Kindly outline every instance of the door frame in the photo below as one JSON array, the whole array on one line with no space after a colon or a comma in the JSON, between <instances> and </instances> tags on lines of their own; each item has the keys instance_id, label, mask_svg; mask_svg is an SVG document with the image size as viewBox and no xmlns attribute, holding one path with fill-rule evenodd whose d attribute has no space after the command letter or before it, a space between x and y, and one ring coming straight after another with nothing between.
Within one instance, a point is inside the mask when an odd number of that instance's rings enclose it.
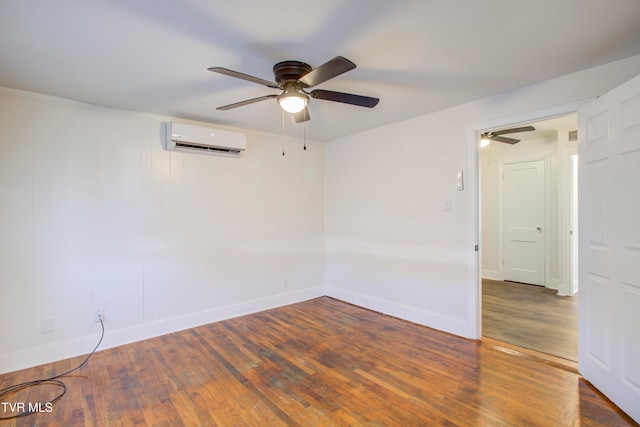
<instances>
[{"instance_id":1,"label":"door frame","mask_svg":"<svg viewBox=\"0 0 640 427\"><path fill-rule=\"evenodd\" d=\"M544 165L544 204L544 218L543 231L545 239L544 242L544 255L543 278L545 287L549 287L550 277L550 273L548 267L550 264L550 243L551 239L549 238L550 224L550 155L540 155L538 156L529 156L521 158L507 159L500 160L499 167L499 176L504 177L504 166L508 164L524 163L538 161L543 161ZM498 191L498 273L500 280L504 280L504 248L505 244L504 237L504 180L499 178Z\"/></svg>"},{"instance_id":2,"label":"door frame","mask_svg":"<svg viewBox=\"0 0 640 427\"><path fill-rule=\"evenodd\" d=\"M577 146L575 147L561 147L559 153L559 162L562 172L560 179L560 191L561 233L567 234L572 237L561 241L561 255L562 269L560 273L561 281L558 287L558 296L574 296L578 290L578 258L577 260L578 245L576 239L579 233L577 221L574 222L573 215L578 215L577 202L577 165L572 162L575 155L577 161Z\"/></svg>"},{"instance_id":3,"label":"door frame","mask_svg":"<svg viewBox=\"0 0 640 427\"><path fill-rule=\"evenodd\" d=\"M467 181L468 185L467 202L469 207L467 220L468 234L468 287L469 291L467 304L470 323L474 332L470 338L480 339L482 334L482 257L480 245L481 239L481 216L480 207L479 146L480 134L489 130L502 127L513 127L528 123L554 118L570 114L577 113L578 109L595 99L595 97L579 101L517 115L510 116L474 124L467 126L467 146L469 154L467 166L469 172Z\"/></svg>"}]
</instances>

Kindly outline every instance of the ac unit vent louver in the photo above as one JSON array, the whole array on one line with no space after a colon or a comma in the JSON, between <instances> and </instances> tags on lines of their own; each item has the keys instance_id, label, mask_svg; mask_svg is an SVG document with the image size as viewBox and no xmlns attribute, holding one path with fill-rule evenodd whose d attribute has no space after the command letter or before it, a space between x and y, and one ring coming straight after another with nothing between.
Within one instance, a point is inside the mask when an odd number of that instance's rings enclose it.
<instances>
[{"instance_id":1,"label":"ac unit vent louver","mask_svg":"<svg viewBox=\"0 0 640 427\"><path fill-rule=\"evenodd\" d=\"M238 155L241 153L241 150L237 150L228 148L224 148L209 146L210 147L194 144L176 142L176 148L180 148L191 149L199 151L209 151L218 153L222 153Z\"/></svg>"},{"instance_id":2,"label":"ac unit vent louver","mask_svg":"<svg viewBox=\"0 0 640 427\"><path fill-rule=\"evenodd\" d=\"M172 151L178 151L195 153L220 155L230 157L239 157L246 148L246 139L245 135L241 133L207 127L191 125L177 122L170 122L166 124L166 149Z\"/></svg>"}]
</instances>

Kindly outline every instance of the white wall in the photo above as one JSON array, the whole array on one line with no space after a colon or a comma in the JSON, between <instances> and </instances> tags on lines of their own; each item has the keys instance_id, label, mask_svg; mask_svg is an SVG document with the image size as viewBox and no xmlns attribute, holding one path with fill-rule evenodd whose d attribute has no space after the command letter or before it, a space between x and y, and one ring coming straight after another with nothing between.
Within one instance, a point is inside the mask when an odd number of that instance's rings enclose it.
<instances>
[{"instance_id":1,"label":"white wall","mask_svg":"<svg viewBox=\"0 0 640 427\"><path fill-rule=\"evenodd\" d=\"M301 140L247 130L248 149L240 159L163 151L160 137L162 117L98 107L60 99L0 88L0 343L0 373L88 352L96 342L99 326L93 322L94 308L104 308L107 332L103 348L229 317L324 295L324 142L308 141L304 152ZM41 333L41 319L53 319L54 332Z\"/></svg>"},{"instance_id":2,"label":"white wall","mask_svg":"<svg viewBox=\"0 0 640 427\"><path fill-rule=\"evenodd\" d=\"M347 301L466 337L479 337L478 262L473 250L476 243L477 163L476 132L490 124L509 124L524 120L531 121L532 112L556 109L560 106L596 97L640 73L640 55L629 59L558 78L489 98L329 142L326 150L326 282L328 294ZM466 171L467 185L463 192L455 189L457 170ZM444 198L452 200L452 211L443 211Z\"/></svg>"}]
</instances>

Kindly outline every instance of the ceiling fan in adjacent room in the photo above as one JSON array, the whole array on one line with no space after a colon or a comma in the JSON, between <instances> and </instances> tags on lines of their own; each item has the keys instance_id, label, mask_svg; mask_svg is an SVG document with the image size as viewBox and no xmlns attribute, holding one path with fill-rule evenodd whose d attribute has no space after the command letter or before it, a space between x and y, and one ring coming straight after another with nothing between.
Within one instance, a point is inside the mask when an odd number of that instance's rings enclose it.
<instances>
[{"instance_id":1,"label":"ceiling fan in adjacent room","mask_svg":"<svg viewBox=\"0 0 640 427\"><path fill-rule=\"evenodd\" d=\"M513 128L482 133L480 137L481 143L481 147L485 147L489 145L491 141L504 142L502 143L512 144L512 145L521 141L518 139L502 136L503 135L531 131L535 131L535 127L531 126L525 126L523 127Z\"/></svg>"},{"instance_id":2,"label":"ceiling fan in adjacent room","mask_svg":"<svg viewBox=\"0 0 640 427\"><path fill-rule=\"evenodd\" d=\"M234 103L216 108L220 110L227 110L247 105L269 99L275 98L283 110L293 114L297 123L304 122L310 119L308 104L311 98L332 101L370 108L374 107L380 102L378 98L333 91L318 89L307 92L306 89L316 86L355 68L356 64L343 57L337 56L322 65L314 69L308 64L298 61L285 61L277 63L272 67L276 82L273 82L221 67L211 67L207 70L255 83L261 84L270 88L283 90L280 94L271 94Z\"/></svg>"}]
</instances>

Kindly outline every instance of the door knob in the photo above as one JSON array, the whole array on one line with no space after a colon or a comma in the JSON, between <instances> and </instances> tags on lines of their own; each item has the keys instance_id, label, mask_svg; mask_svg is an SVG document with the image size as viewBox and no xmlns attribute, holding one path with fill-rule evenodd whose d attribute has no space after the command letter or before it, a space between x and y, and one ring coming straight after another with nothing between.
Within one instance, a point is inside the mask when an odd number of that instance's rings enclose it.
<instances>
[{"instance_id":1,"label":"door knob","mask_svg":"<svg viewBox=\"0 0 640 427\"><path fill-rule=\"evenodd\" d=\"M540 227L535 228L537 229L537 231L541 232L542 230L542 228Z\"/></svg>"}]
</instances>

